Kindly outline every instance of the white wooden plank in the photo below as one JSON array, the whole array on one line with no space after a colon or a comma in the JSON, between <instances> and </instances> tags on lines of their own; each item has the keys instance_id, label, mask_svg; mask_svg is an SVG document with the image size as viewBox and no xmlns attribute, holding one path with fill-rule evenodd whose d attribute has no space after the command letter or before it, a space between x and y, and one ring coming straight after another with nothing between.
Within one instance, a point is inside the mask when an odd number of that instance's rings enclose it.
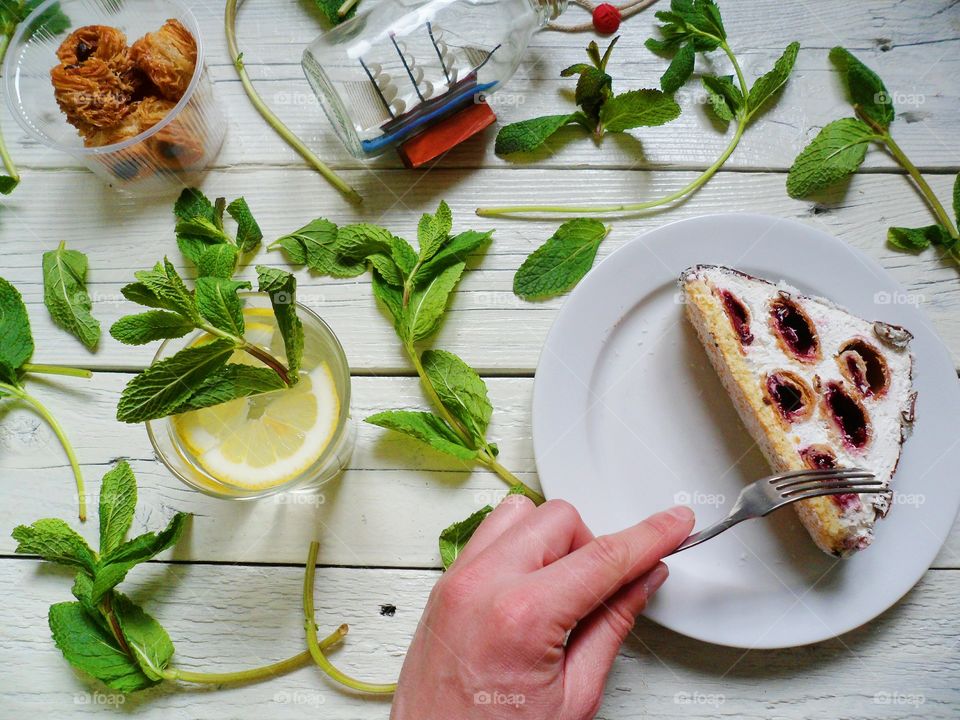
<instances>
[{"instance_id":1,"label":"white wooden plank","mask_svg":"<svg viewBox=\"0 0 960 720\"><path fill-rule=\"evenodd\" d=\"M81 529L94 542L97 531L95 511L100 478L117 457L129 457L140 482L140 505L134 529L138 532L164 525L175 509L195 513L189 536L172 555L179 560L296 563L312 534L322 539L321 561L329 564L361 566L438 567L437 537L443 528L488 504L495 504L506 491L506 485L483 469L471 472L462 464L403 437L359 422L357 448L344 478L324 488L322 496L283 496L250 503L229 502L206 497L184 486L156 461L144 428L113 421L118 395L129 375L103 373L90 382L68 381L57 385L72 392L59 396L50 385L31 384L68 431L84 469L93 519ZM15 525L50 516L74 520L76 512L69 468L49 429L27 409L9 408L0 418L0 450L4 471L0 492L6 500L0 513L0 553L11 554L15 546L9 534ZM488 379L495 412L489 436L500 445L502 463L530 483L537 482L531 438L531 379ZM357 421L384 408L426 408L415 378L355 378L352 411ZM960 569L960 531L957 527L934 566ZM789 515L777 521L794 521Z\"/></svg>"},{"instance_id":2,"label":"white wooden plank","mask_svg":"<svg viewBox=\"0 0 960 720\"><path fill-rule=\"evenodd\" d=\"M785 11L778 0L754 3L727 3L723 8L729 35L750 80L768 70L790 40L799 40L804 48L783 98L759 119L727 166L740 169L786 169L809 139L827 122L852 113L826 55L830 46L842 43L855 51L887 81L900 117L894 130L904 149L921 168L960 169L960 151L951 140L958 134L960 85L953 81L960 69L959 9L943 1L925 3L926 13L887 0L855 3L801 3ZM262 95L285 122L335 167L359 167L336 139L299 67L300 54L320 28L304 2L292 2L273 7L250 1L241 11L240 34L245 62ZM685 114L671 125L635 132L636 139L610 137L600 150L573 129L551 144L552 154L544 152L523 162L549 167L644 167L701 168L710 164L725 147L729 135L712 120L698 82L691 83L679 96ZM246 99L225 50L219 4L201 4L196 9L206 33L210 70L229 120L228 142L216 165L302 165L302 161L266 125ZM584 59L583 49L592 35L548 32L536 36L514 79L495 98L502 123L570 110L573 82L559 78L560 69ZM628 20L611 67L618 91L656 86L667 62L642 47L655 23L652 10ZM17 160L26 167L78 166L71 158L41 147L7 117L3 119ZM493 128L443 159L441 167L513 167L492 153ZM719 52L712 63L700 61L699 72L731 72ZM896 164L882 152L872 152L866 166L892 168ZM399 159L391 153L371 167L400 167Z\"/></svg>"},{"instance_id":3,"label":"white wooden plank","mask_svg":"<svg viewBox=\"0 0 960 720\"><path fill-rule=\"evenodd\" d=\"M897 606L864 628L812 647L772 652L749 652L706 645L669 632L642 618L616 660L599 720L656 718L904 718L909 717L954 718L960 697L955 680L960 667L956 646L960 625L955 609L960 599L960 572L933 571ZM167 627L176 648L175 666L201 671L242 669L291 655L303 649L301 603L302 567L151 565L134 570L124 587ZM101 717L118 696L71 670L53 644L46 624L47 606L70 598L70 575L29 561L0 560L0 583L15 590L0 607L6 664L0 697L8 717ZM318 620L324 630L346 620L352 627L345 644L336 654L336 662L357 676L381 681L395 678L435 576L435 572L333 569L320 568L317 579ZM150 718L202 720L227 717L240 719L321 717L360 720L388 717L389 701L355 697L329 684L318 670L306 668L265 683L220 689L170 685L131 696L122 704L123 715ZM393 618L380 615L383 602L397 606Z\"/></svg>"},{"instance_id":4,"label":"white wooden plank","mask_svg":"<svg viewBox=\"0 0 960 720\"><path fill-rule=\"evenodd\" d=\"M528 254L554 232L561 219L522 221L479 219L472 214L477 205L497 205L538 199L549 204L580 202L608 203L662 196L693 180L693 173L583 171L573 183L568 172L556 170L492 171L434 171L415 177L401 171L350 176L369 193L364 208L350 208L314 174L305 170L260 169L213 172L203 185L211 195L246 196L270 241L320 215L341 223L362 221L382 223L401 236L415 238L419 213L433 210L442 197L453 207L456 228L496 229L495 239L485 255L475 257L453 301L447 324L435 341L484 371L530 373L535 367L543 342L563 299L540 303L523 303L511 293L513 274ZM139 310L119 296L122 285L167 253L181 269L185 265L174 243L171 198L134 201L115 198L92 177L74 171L41 172L8 200L0 219L0 274L18 286L28 304L37 343L36 361L118 368L140 368L152 358L156 347L126 348L105 335L96 356L52 325L42 302L40 255L63 239L90 256L90 289L96 300L95 312L106 328L121 315ZM955 267L940 261L933 250L915 258L884 247L887 225L921 226L933 221L926 207L904 177L875 174L857 175L845 197L821 208L787 198L782 173L721 173L688 201L663 212L612 220L613 231L600 249L601 258L641 234L668 222L709 213L741 210L799 219L829 232L881 262L921 306L954 354L960 353L960 288ZM409 372L391 326L373 300L367 277L337 281L300 272L300 293L330 324L341 339L356 372ZM283 253L261 251L246 273L252 277L254 263L285 264ZM943 199L950 196L952 178L934 175L930 182Z\"/></svg>"}]
</instances>

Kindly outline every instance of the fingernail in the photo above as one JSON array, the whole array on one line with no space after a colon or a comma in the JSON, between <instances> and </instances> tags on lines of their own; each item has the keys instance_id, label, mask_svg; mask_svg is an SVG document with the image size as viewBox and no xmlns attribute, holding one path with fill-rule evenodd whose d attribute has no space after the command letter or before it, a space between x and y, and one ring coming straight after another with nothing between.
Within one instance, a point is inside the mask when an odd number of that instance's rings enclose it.
<instances>
[{"instance_id":1,"label":"fingernail","mask_svg":"<svg viewBox=\"0 0 960 720\"><path fill-rule=\"evenodd\" d=\"M689 522L694 516L693 512L688 506L678 505L666 511L669 515L682 522Z\"/></svg>"},{"instance_id":2,"label":"fingernail","mask_svg":"<svg viewBox=\"0 0 960 720\"><path fill-rule=\"evenodd\" d=\"M669 569L665 564L659 563L656 567L647 574L644 583L646 591L648 597L661 587L669 575Z\"/></svg>"}]
</instances>

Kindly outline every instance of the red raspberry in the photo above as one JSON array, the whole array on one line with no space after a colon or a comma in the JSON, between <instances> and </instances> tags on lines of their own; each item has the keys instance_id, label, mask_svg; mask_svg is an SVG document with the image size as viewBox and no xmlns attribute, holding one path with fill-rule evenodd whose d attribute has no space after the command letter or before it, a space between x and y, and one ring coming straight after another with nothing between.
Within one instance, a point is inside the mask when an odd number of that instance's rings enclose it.
<instances>
[{"instance_id":1,"label":"red raspberry","mask_svg":"<svg viewBox=\"0 0 960 720\"><path fill-rule=\"evenodd\" d=\"M621 14L618 8L608 3L604 3L597 6L593 11L592 18L595 29L601 34L608 35L617 32L620 26L621 20Z\"/></svg>"}]
</instances>

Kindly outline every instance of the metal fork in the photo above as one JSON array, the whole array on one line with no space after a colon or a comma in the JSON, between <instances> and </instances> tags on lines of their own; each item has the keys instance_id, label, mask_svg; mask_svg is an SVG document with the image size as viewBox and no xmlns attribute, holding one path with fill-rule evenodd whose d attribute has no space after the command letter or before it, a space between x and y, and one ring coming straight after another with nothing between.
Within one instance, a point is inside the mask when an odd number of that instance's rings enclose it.
<instances>
[{"instance_id":1,"label":"metal fork","mask_svg":"<svg viewBox=\"0 0 960 720\"><path fill-rule=\"evenodd\" d=\"M798 501L820 496L852 493L863 494L887 492L888 488L884 482L874 479L875 475L867 470L853 469L803 470L783 473L759 479L743 489L728 516L719 522L688 537L672 554L682 551L711 539L742 521L765 516L782 507Z\"/></svg>"}]
</instances>

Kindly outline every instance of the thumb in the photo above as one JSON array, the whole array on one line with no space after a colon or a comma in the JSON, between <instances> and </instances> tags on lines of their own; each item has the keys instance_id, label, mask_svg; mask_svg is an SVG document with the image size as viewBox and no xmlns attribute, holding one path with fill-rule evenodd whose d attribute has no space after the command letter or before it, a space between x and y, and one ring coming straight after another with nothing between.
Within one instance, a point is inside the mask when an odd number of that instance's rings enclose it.
<instances>
[{"instance_id":1,"label":"thumb","mask_svg":"<svg viewBox=\"0 0 960 720\"><path fill-rule=\"evenodd\" d=\"M624 587L581 622L574 630L567 645L565 664L565 676L568 680L565 689L564 706L566 710L564 717L580 718L593 716L599 708L608 674L621 646L634 625L636 617L645 607L648 600L666 579L669 573L667 566L661 562L645 575Z\"/></svg>"}]
</instances>

